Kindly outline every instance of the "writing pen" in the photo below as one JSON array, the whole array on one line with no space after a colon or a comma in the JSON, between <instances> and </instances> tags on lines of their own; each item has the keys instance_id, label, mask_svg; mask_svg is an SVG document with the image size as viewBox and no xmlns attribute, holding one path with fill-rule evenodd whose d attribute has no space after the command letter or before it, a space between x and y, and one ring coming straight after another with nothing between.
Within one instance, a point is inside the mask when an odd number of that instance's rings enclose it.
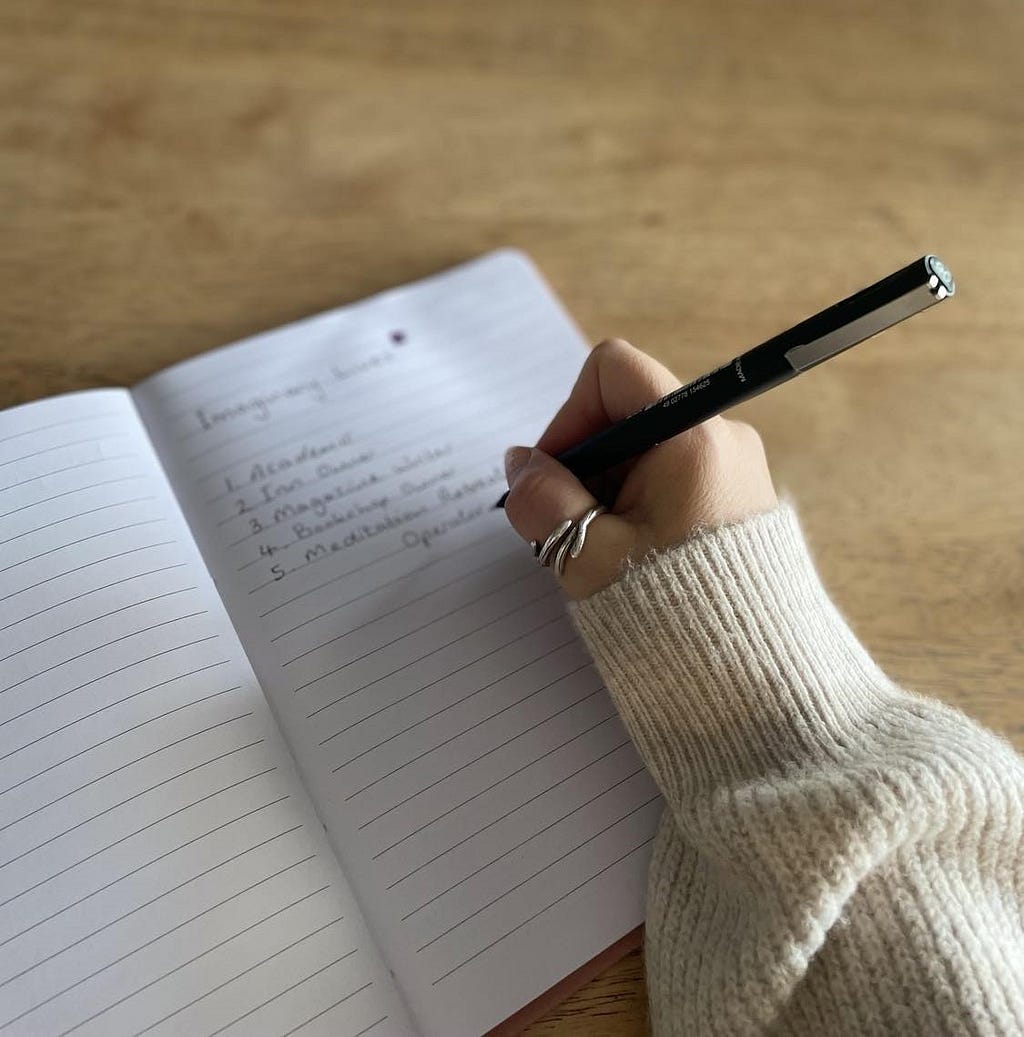
<instances>
[{"instance_id":1,"label":"writing pen","mask_svg":"<svg viewBox=\"0 0 1024 1037\"><path fill-rule=\"evenodd\" d=\"M864 340L956 293L951 271L935 255L926 255L870 286L820 312L742 354L717 369L698 378L558 455L556 459L581 479L609 469L622 462L636 456L718 414L787 381ZM504 507L506 492L495 507Z\"/></svg>"}]
</instances>

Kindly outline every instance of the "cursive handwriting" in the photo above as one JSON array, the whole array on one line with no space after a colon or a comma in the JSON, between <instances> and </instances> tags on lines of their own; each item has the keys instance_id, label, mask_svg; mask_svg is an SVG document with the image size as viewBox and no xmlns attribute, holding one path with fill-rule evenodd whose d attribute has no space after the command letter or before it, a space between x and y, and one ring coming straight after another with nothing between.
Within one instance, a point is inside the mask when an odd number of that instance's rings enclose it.
<instances>
[{"instance_id":1,"label":"cursive handwriting","mask_svg":"<svg viewBox=\"0 0 1024 1037\"><path fill-rule=\"evenodd\" d=\"M197 407L192 412L199 429L205 432L245 419L257 423L266 423L275 417L278 406L295 402L323 404L329 397L333 386L393 363L396 357L392 351L371 354L347 365L332 363L323 375L314 375L271 389L252 394L218 407Z\"/></svg>"},{"instance_id":2,"label":"cursive handwriting","mask_svg":"<svg viewBox=\"0 0 1024 1037\"><path fill-rule=\"evenodd\" d=\"M251 484L261 482L303 466L312 461L352 445L352 435L347 432L330 440L317 444L305 444L297 451L268 460L254 463L249 467L245 475L237 477L226 476L224 480L227 493L234 493ZM373 451L367 449L338 462L338 467L331 470L325 461L323 470L318 473L319 478L351 469L372 459Z\"/></svg>"},{"instance_id":3,"label":"cursive handwriting","mask_svg":"<svg viewBox=\"0 0 1024 1037\"><path fill-rule=\"evenodd\" d=\"M240 418L249 418L254 421L262 423L270 420L276 405L282 401L299 400L310 400L321 404L327 397L327 392L321 378L311 378L267 392L256 394L242 400L214 409L202 407L195 409L194 415L202 431L209 431L219 426Z\"/></svg>"}]
</instances>

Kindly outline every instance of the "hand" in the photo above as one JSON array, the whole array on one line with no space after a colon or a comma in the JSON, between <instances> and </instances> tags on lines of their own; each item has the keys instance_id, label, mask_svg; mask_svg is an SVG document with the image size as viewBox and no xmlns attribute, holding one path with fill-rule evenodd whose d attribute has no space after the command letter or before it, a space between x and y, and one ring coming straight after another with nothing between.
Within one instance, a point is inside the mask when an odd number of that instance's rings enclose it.
<instances>
[{"instance_id":1,"label":"hand","mask_svg":"<svg viewBox=\"0 0 1024 1037\"><path fill-rule=\"evenodd\" d=\"M663 443L591 485L610 510L590 524L583 553L576 559L568 559L561 583L573 599L584 598L614 581L626 560L680 542L697 529L730 523L774 507L777 501L759 434L749 425L717 417ZM534 448L514 447L506 453L506 473L510 489L505 509L511 524L524 539L542 541L566 518L578 518L598 502L593 493L552 457L679 387L681 383L668 369L625 341L610 340L600 343L589 355L569 396Z\"/></svg>"}]
</instances>

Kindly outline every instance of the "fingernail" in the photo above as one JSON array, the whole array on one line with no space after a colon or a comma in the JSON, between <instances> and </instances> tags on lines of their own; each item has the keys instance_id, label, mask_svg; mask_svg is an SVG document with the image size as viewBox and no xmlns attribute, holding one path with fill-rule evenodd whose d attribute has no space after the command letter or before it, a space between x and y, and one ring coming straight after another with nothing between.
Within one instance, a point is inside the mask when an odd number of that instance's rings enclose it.
<instances>
[{"instance_id":1,"label":"fingernail","mask_svg":"<svg viewBox=\"0 0 1024 1037\"><path fill-rule=\"evenodd\" d=\"M506 477L508 485L511 489L518 475L528 462L532 452L530 448L519 446L515 446L507 449L504 460Z\"/></svg>"}]
</instances>

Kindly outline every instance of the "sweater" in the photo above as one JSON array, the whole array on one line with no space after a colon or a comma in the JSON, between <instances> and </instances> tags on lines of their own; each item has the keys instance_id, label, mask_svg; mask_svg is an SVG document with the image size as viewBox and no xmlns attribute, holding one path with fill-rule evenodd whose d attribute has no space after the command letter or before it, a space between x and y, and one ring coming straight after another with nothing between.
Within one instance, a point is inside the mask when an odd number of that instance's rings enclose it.
<instances>
[{"instance_id":1,"label":"sweater","mask_svg":"<svg viewBox=\"0 0 1024 1037\"><path fill-rule=\"evenodd\" d=\"M629 564L615 584L571 607L573 618L665 802L649 871L645 952L652 1029L656 1035L837 1034L1024 1034L1024 763L1007 743L942 703L900 690L873 663L822 588L792 509L784 506L736 525L698 533L685 543Z\"/></svg>"}]
</instances>

